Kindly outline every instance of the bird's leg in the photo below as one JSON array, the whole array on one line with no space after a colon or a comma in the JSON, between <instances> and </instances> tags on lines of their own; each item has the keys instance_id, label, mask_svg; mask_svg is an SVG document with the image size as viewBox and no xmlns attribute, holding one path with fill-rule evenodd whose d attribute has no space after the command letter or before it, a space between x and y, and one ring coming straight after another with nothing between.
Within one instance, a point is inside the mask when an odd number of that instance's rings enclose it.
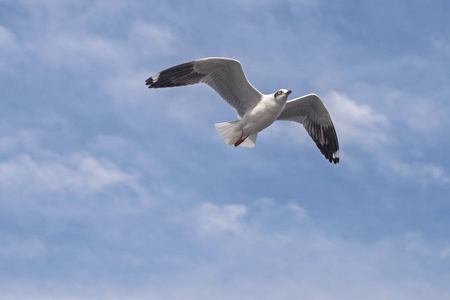
<instances>
[{"instance_id":1,"label":"bird's leg","mask_svg":"<svg viewBox=\"0 0 450 300\"><path fill-rule=\"evenodd\" d=\"M236 147L240 145L241 143L245 141L245 140L248 136L248 135L244 137L243 136L243 132L242 130L241 136L236 142L234 145Z\"/></svg>"}]
</instances>

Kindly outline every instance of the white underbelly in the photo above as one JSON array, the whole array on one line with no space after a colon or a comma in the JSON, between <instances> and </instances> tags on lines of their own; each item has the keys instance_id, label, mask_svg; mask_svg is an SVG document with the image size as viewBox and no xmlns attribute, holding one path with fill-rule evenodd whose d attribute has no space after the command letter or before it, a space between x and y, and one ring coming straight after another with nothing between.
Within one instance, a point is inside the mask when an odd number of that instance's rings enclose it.
<instances>
[{"instance_id":1,"label":"white underbelly","mask_svg":"<svg viewBox=\"0 0 450 300\"><path fill-rule=\"evenodd\" d=\"M280 104L276 103L260 103L260 105L256 106L253 110L246 114L241 121L243 126L241 127L245 135L251 135L259 132L263 130L272 124L276 120L283 110L285 105Z\"/></svg>"}]
</instances>

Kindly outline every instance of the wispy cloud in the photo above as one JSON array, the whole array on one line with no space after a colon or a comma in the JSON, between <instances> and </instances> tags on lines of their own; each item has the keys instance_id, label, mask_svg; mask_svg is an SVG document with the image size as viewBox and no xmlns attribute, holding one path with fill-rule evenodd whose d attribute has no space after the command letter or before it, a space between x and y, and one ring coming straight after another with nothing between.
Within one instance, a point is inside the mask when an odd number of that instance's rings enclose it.
<instances>
[{"instance_id":1,"label":"wispy cloud","mask_svg":"<svg viewBox=\"0 0 450 300\"><path fill-rule=\"evenodd\" d=\"M124 171L106 158L97 158L86 152L81 152L62 155L41 147L38 136L30 132L25 131L16 137L4 137L0 142L0 146L3 156L9 157L0 162L0 184L3 195L19 195L23 198L33 202L38 195L55 197L60 196L68 196L78 198L84 198L98 194L102 194L110 198L112 210L114 206L122 206L117 212L138 210L149 205L151 201L146 189L141 186L135 176ZM127 204L127 195L132 195L137 202ZM33 207L39 203L32 203Z\"/></svg>"},{"instance_id":2,"label":"wispy cloud","mask_svg":"<svg viewBox=\"0 0 450 300\"><path fill-rule=\"evenodd\" d=\"M392 175L394 174L410 182L418 183L424 186L431 184L450 184L450 178L444 167L430 162L426 163L422 162L409 162L407 163L396 160L385 160L382 162L383 170L383 174L388 178L392 179Z\"/></svg>"},{"instance_id":3,"label":"wispy cloud","mask_svg":"<svg viewBox=\"0 0 450 300\"><path fill-rule=\"evenodd\" d=\"M96 159L89 155L81 154L72 155L67 158L62 159L62 162L55 162L55 158L45 161L34 159L29 154L20 154L11 159L0 164L0 181L4 189L15 189L19 190L23 187L27 187L29 192L57 192L70 190L73 192L78 191L81 193L95 193L103 190L108 187L120 184L125 184L132 185L133 180L129 175L119 170L115 165L108 161Z\"/></svg>"},{"instance_id":4,"label":"wispy cloud","mask_svg":"<svg viewBox=\"0 0 450 300\"><path fill-rule=\"evenodd\" d=\"M389 113L394 121L404 123L409 129L421 134L427 134L437 129L441 126L447 125L448 108L441 104L435 99L431 99L438 96L430 92L427 99L401 90L389 91L385 96L384 103L386 113Z\"/></svg>"},{"instance_id":5,"label":"wispy cloud","mask_svg":"<svg viewBox=\"0 0 450 300\"><path fill-rule=\"evenodd\" d=\"M15 46L15 37L13 33L6 28L1 25L0 26L0 50L6 50L10 49Z\"/></svg>"},{"instance_id":6,"label":"wispy cloud","mask_svg":"<svg viewBox=\"0 0 450 300\"><path fill-rule=\"evenodd\" d=\"M368 149L376 147L388 140L388 135L387 130L389 127L389 122L387 116L375 111L371 106L354 101L344 94L336 92L332 92L324 98L327 102L326 104L332 116L334 122L337 129L339 138L342 144L347 144L356 145L363 148Z\"/></svg>"},{"instance_id":7,"label":"wispy cloud","mask_svg":"<svg viewBox=\"0 0 450 300\"><path fill-rule=\"evenodd\" d=\"M119 299L126 296L133 299L159 299L163 298L178 299L228 299L238 297L242 299L291 299L297 297L308 299L395 299L405 298L419 300L428 297L443 300L450 294L447 284L448 274L441 278L421 272L423 264L446 266L448 249L431 243L419 233L407 232L399 236L388 236L368 244L356 239L347 239L327 233L315 226L298 228L289 232L267 231L265 227L256 227L252 224L261 212L259 207L238 205L218 205L210 203L203 203L192 211L192 215L185 214L186 220L195 221L190 228L201 236L183 237L183 250L171 260L177 273L159 272L126 287L111 280L102 280L102 289L98 289L98 281L94 279L80 288L77 281L58 289L57 281L47 281L45 288L29 284L19 289L10 283L5 290L18 299L27 299L30 288L35 291L34 296L51 295L55 298L64 299L69 295L86 299L111 298L112 294ZM269 200L262 205L269 205L271 210L282 213L281 217L287 220L298 217L285 210L286 206ZM188 251L202 251L194 261L189 261ZM39 243L32 242L27 246L40 252L43 246ZM48 288L57 292L49 295ZM248 228L245 235L239 233ZM253 215L252 221L246 215ZM154 274L148 270L146 274Z\"/></svg>"},{"instance_id":8,"label":"wispy cloud","mask_svg":"<svg viewBox=\"0 0 450 300\"><path fill-rule=\"evenodd\" d=\"M122 1L112 4L105 1L97 1L82 8L75 4L68 1L58 3L46 2L21 1L22 7L29 15L35 26L42 26L42 32L38 35L23 33L28 37L17 42L21 50L19 55L37 57L47 66L58 68L62 66L77 70L81 69L86 70L92 69L115 70L110 76L117 76L119 72L136 71L142 68L142 62L152 57L171 54L178 48L180 39L166 26L140 20L135 20L125 23L115 35L107 35L103 32L96 32L91 30L93 26L99 22L104 22L120 13L122 9L132 4ZM4 27L0 27L0 48L10 47L15 42L14 34ZM48 24L42 17L52 20Z\"/></svg>"},{"instance_id":9,"label":"wispy cloud","mask_svg":"<svg viewBox=\"0 0 450 300\"><path fill-rule=\"evenodd\" d=\"M192 215L197 226L196 230L200 236L211 236L223 233L229 233L242 234L246 231L242 221L243 217L247 214L247 208L243 205L225 205L221 206L210 203L204 203L193 210Z\"/></svg>"}]
</instances>

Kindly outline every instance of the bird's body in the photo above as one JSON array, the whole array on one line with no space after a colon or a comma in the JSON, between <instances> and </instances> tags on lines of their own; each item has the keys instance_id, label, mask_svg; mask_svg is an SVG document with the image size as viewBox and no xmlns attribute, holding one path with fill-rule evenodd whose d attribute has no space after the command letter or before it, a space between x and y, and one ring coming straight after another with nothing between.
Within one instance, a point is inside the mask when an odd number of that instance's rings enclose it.
<instances>
[{"instance_id":1,"label":"bird's body","mask_svg":"<svg viewBox=\"0 0 450 300\"><path fill-rule=\"evenodd\" d=\"M260 101L253 107L248 110L241 119L233 122L220 123L215 125L219 133L228 145L242 146L247 147L253 147L256 140L257 134L272 124L279 116L284 109L286 102L287 96L291 91L285 91L288 92L284 97L277 97L279 98L284 98L276 100L275 94L263 95ZM224 135L222 129L228 126L230 126L230 131ZM250 137L248 142L244 143L246 137ZM238 143L241 141L242 139L242 143Z\"/></svg>"},{"instance_id":2,"label":"bird's body","mask_svg":"<svg viewBox=\"0 0 450 300\"><path fill-rule=\"evenodd\" d=\"M244 135L250 135L261 131L271 125L278 117L284 109L286 104L287 97L290 93L290 90L283 99L276 101L274 94L264 95L259 103L252 109L247 112L241 120L243 124Z\"/></svg>"},{"instance_id":3,"label":"bird's body","mask_svg":"<svg viewBox=\"0 0 450 300\"><path fill-rule=\"evenodd\" d=\"M265 129L277 120L288 120L297 122L303 125L320 150L330 162L339 163L339 147L334 127L329 114L320 98L313 94L289 101L286 100L292 91L281 89L272 94L264 95L254 88L247 80L240 64L237 60L225 58L207 58L178 65L160 72L147 79L146 84L151 88L156 88L181 86L199 83L204 83L210 86L237 111L239 120L215 124L217 131L228 145L248 147L254 147L258 133Z\"/></svg>"}]
</instances>

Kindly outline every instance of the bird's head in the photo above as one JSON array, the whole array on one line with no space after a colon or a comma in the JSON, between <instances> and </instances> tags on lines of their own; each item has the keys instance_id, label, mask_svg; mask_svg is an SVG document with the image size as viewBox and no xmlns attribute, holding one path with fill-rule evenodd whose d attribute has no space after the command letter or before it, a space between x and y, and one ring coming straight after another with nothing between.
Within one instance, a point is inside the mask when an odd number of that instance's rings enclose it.
<instances>
[{"instance_id":1,"label":"bird's head","mask_svg":"<svg viewBox=\"0 0 450 300\"><path fill-rule=\"evenodd\" d=\"M274 93L275 100L280 101L287 101L288 96L291 94L291 90L281 89Z\"/></svg>"}]
</instances>

